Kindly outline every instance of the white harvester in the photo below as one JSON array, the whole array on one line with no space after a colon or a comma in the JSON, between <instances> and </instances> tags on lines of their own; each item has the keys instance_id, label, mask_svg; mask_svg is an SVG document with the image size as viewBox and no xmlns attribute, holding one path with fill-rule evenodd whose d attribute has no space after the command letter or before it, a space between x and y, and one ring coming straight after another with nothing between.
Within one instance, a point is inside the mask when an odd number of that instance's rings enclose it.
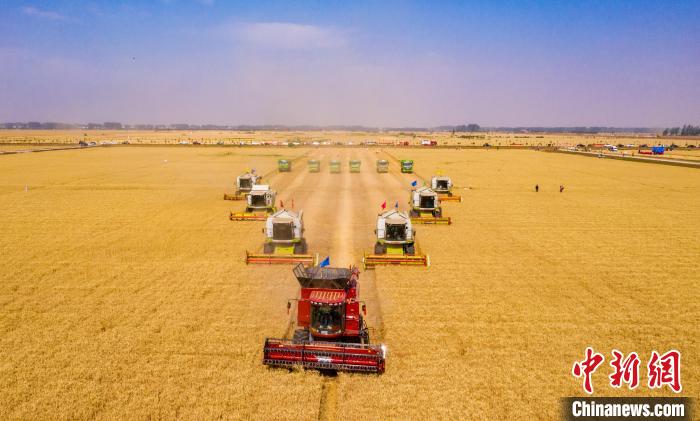
<instances>
[{"instance_id":1,"label":"white harvester","mask_svg":"<svg viewBox=\"0 0 700 421\"><path fill-rule=\"evenodd\" d=\"M453 194L452 190L453 186L450 176L433 176L431 179L431 189L439 195L442 202L461 202L461 196Z\"/></svg>"},{"instance_id":2,"label":"white harvester","mask_svg":"<svg viewBox=\"0 0 700 421\"><path fill-rule=\"evenodd\" d=\"M297 213L291 210L281 209L267 217L265 227L263 230L265 237L262 254L251 253L246 250L246 263L269 264L302 263L313 266L317 264L317 256L308 254L306 239L304 238L303 215L303 210Z\"/></svg>"},{"instance_id":3,"label":"white harvester","mask_svg":"<svg viewBox=\"0 0 700 421\"><path fill-rule=\"evenodd\" d=\"M411 191L411 199L409 203L411 207L410 214L411 221L416 224L451 224L451 218L442 216L442 209L440 205L440 198L438 194L430 188L424 186L416 188Z\"/></svg>"},{"instance_id":4,"label":"white harvester","mask_svg":"<svg viewBox=\"0 0 700 421\"><path fill-rule=\"evenodd\" d=\"M231 195L227 194L224 194L224 200L245 200L248 193L252 190L253 186L258 184L262 177L255 174L251 172L246 172L236 178L236 193Z\"/></svg>"},{"instance_id":5,"label":"white harvester","mask_svg":"<svg viewBox=\"0 0 700 421\"><path fill-rule=\"evenodd\" d=\"M374 254L366 254L363 259L365 268L369 268L379 265L412 265L429 266L429 257L416 252L415 231L412 227L411 219L406 212L401 212L397 210L389 210L377 216L376 241L374 249Z\"/></svg>"},{"instance_id":6,"label":"white harvester","mask_svg":"<svg viewBox=\"0 0 700 421\"><path fill-rule=\"evenodd\" d=\"M246 196L247 204L245 212L230 213L230 219L238 221L255 220L263 221L266 220L268 215L274 213L276 210L275 206L276 192L267 185L253 185L251 190Z\"/></svg>"}]
</instances>

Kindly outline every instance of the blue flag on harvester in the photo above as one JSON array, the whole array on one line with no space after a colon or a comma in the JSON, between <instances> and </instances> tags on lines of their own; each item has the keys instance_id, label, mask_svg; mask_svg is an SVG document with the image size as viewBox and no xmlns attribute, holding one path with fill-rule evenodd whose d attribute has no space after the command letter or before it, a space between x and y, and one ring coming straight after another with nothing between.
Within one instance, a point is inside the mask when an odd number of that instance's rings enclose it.
<instances>
[{"instance_id":1,"label":"blue flag on harvester","mask_svg":"<svg viewBox=\"0 0 700 421\"><path fill-rule=\"evenodd\" d=\"M325 267L330 265L330 257L328 256L321 262L319 266L321 267Z\"/></svg>"},{"instance_id":2,"label":"blue flag on harvester","mask_svg":"<svg viewBox=\"0 0 700 421\"><path fill-rule=\"evenodd\" d=\"M411 186L416 187L417 185L417 180L414 180L411 184Z\"/></svg>"}]
</instances>

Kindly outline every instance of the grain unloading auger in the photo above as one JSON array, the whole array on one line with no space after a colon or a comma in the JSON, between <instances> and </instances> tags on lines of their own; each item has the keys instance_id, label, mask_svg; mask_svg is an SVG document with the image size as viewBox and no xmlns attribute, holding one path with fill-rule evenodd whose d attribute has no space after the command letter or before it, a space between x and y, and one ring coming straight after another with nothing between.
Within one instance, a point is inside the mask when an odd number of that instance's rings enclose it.
<instances>
[{"instance_id":1,"label":"grain unloading auger","mask_svg":"<svg viewBox=\"0 0 700 421\"><path fill-rule=\"evenodd\" d=\"M262 230L265 235L265 242L263 248L263 253L251 253L246 250L246 264L279 264L302 263L309 265L316 265L318 262L318 254L314 255L308 254L306 240L303 236L303 210L298 213L288 210L282 209L267 217L265 228Z\"/></svg>"},{"instance_id":2,"label":"grain unloading auger","mask_svg":"<svg viewBox=\"0 0 700 421\"><path fill-rule=\"evenodd\" d=\"M268 215L273 213L276 211L275 204L276 192L272 190L266 185L253 185L253 186L250 192L247 196L247 204L245 212L230 212L230 220L235 221L265 221Z\"/></svg>"},{"instance_id":3,"label":"grain unloading auger","mask_svg":"<svg viewBox=\"0 0 700 421\"><path fill-rule=\"evenodd\" d=\"M365 254L363 258L363 263L366 268L372 268L378 265L398 265L421 266L429 267L430 263L429 256L420 253L416 253L415 232L412 228L411 220L407 213L396 210L390 210L379 215L377 219L377 227L375 231L377 238L373 254Z\"/></svg>"},{"instance_id":4,"label":"grain unloading auger","mask_svg":"<svg viewBox=\"0 0 700 421\"><path fill-rule=\"evenodd\" d=\"M296 366L313 369L356 372L376 373L381 374L385 369L386 348L380 344L370 344L368 329L363 316L366 312L366 306L358 297L359 270L355 268L307 267L300 263L292 270L301 287L300 297L297 301L297 328L292 339L265 339L263 351L263 364L273 366L290 368ZM291 300L287 305L287 310L291 310Z\"/></svg>"},{"instance_id":5,"label":"grain unloading auger","mask_svg":"<svg viewBox=\"0 0 700 421\"><path fill-rule=\"evenodd\" d=\"M462 200L461 196L453 194L452 190L453 186L450 177L446 176L433 176L431 179L431 186L432 190L436 192L439 196L441 202L461 202Z\"/></svg>"},{"instance_id":6,"label":"grain unloading auger","mask_svg":"<svg viewBox=\"0 0 700 421\"><path fill-rule=\"evenodd\" d=\"M419 187L411 191L411 200L409 203L411 207L410 216L411 222L415 224L424 224L451 225L451 217L443 217L438 194L428 187Z\"/></svg>"},{"instance_id":7,"label":"grain unloading auger","mask_svg":"<svg viewBox=\"0 0 700 421\"><path fill-rule=\"evenodd\" d=\"M249 172L247 172L237 177L236 182L236 192L233 194L224 194L224 200L232 200L234 201L245 200L247 195L252 189L254 185L258 184L262 177Z\"/></svg>"}]
</instances>

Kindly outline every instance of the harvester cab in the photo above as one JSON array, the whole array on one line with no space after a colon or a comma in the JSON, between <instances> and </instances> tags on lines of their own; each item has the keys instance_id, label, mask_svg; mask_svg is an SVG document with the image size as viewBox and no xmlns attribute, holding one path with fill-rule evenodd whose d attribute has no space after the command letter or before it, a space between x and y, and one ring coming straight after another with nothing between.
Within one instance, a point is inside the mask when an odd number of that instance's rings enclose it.
<instances>
[{"instance_id":1,"label":"harvester cab","mask_svg":"<svg viewBox=\"0 0 700 421\"><path fill-rule=\"evenodd\" d=\"M361 165L361 161L359 160L350 160L349 163L349 169L350 173L359 173L360 171Z\"/></svg>"},{"instance_id":2,"label":"harvester cab","mask_svg":"<svg viewBox=\"0 0 700 421\"><path fill-rule=\"evenodd\" d=\"M293 271L301 287L300 297L297 301L297 328L292 339L266 339L263 352L263 364L281 367L301 366L307 368L326 370L379 373L384 373L386 351L383 345L370 344L368 328L364 319L365 304L358 299L359 272L357 268L306 267L300 262ZM291 307L291 300L287 306L288 312Z\"/></svg>"},{"instance_id":3,"label":"harvester cab","mask_svg":"<svg viewBox=\"0 0 700 421\"><path fill-rule=\"evenodd\" d=\"M429 266L429 257L420 253L416 253L415 232L412 228L412 224L411 219L406 212L401 212L397 210L390 210L379 215L377 219L377 227L375 231L377 237L374 249L374 254L365 255L362 260L366 268L372 268L378 265L412 265Z\"/></svg>"},{"instance_id":4,"label":"harvester cab","mask_svg":"<svg viewBox=\"0 0 700 421\"><path fill-rule=\"evenodd\" d=\"M306 240L303 236L304 231L303 224L303 210L298 213L286 209L282 209L267 217L265 227L262 232L265 234L265 241L262 254L246 252L246 263L265 264L303 263L314 265L317 263L317 255L313 255L307 254L307 245Z\"/></svg>"},{"instance_id":5,"label":"harvester cab","mask_svg":"<svg viewBox=\"0 0 700 421\"><path fill-rule=\"evenodd\" d=\"M286 159L282 159L278 160L278 171L281 172L291 172L291 166L292 168L291 161L290 161Z\"/></svg>"},{"instance_id":6,"label":"harvester cab","mask_svg":"<svg viewBox=\"0 0 700 421\"><path fill-rule=\"evenodd\" d=\"M450 177L446 176L433 176L431 179L431 188L439 195L442 202L461 202L461 196L452 194L453 185Z\"/></svg>"},{"instance_id":7,"label":"harvester cab","mask_svg":"<svg viewBox=\"0 0 700 421\"><path fill-rule=\"evenodd\" d=\"M236 178L236 193L232 195L227 194L223 195L225 200L245 200L246 196L252 189L253 185L258 184L262 177L249 172L246 172Z\"/></svg>"},{"instance_id":8,"label":"harvester cab","mask_svg":"<svg viewBox=\"0 0 700 421\"><path fill-rule=\"evenodd\" d=\"M266 220L268 215L273 213L276 211L275 204L276 192L270 189L268 185L254 185L246 197L247 201L245 212L239 213L230 213L230 220L249 220L262 221Z\"/></svg>"},{"instance_id":9,"label":"harvester cab","mask_svg":"<svg viewBox=\"0 0 700 421\"><path fill-rule=\"evenodd\" d=\"M401 172L404 173L413 173L413 160L401 160L400 162L401 168Z\"/></svg>"},{"instance_id":10,"label":"harvester cab","mask_svg":"<svg viewBox=\"0 0 700 421\"><path fill-rule=\"evenodd\" d=\"M376 169L378 173L385 173L389 172L389 164L387 160L377 160L376 163Z\"/></svg>"},{"instance_id":11,"label":"harvester cab","mask_svg":"<svg viewBox=\"0 0 700 421\"><path fill-rule=\"evenodd\" d=\"M329 163L330 174L331 173L340 173L341 171L341 162L338 160L331 160Z\"/></svg>"},{"instance_id":12,"label":"harvester cab","mask_svg":"<svg viewBox=\"0 0 700 421\"><path fill-rule=\"evenodd\" d=\"M451 218L442 216L442 209L440 206L440 199L437 193L428 187L419 187L411 191L411 200L409 203L411 207L410 215L412 223L421 224L451 224Z\"/></svg>"},{"instance_id":13,"label":"harvester cab","mask_svg":"<svg viewBox=\"0 0 700 421\"><path fill-rule=\"evenodd\" d=\"M317 173L320 172L320 161L316 159L312 159L308 161L308 171L313 173Z\"/></svg>"}]
</instances>

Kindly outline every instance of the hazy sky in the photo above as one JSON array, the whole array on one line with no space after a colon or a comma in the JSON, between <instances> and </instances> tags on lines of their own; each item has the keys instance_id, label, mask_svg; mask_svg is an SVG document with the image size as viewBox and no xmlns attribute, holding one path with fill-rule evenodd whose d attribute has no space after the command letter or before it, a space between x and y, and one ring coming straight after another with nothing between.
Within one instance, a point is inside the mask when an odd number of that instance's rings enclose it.
<instances>
[{"instance_id":1,"label":"hazy sky","mask_svg":"<svg viewBox=\"0 0 700 421\"><path fill-rule=\"evenodd\" d=\"M0 122L29 120L75 122L262 124L360 124L378 126L429 126L475 122L482 125L598 125L663 127L687 123L700 124L700 1L646 1L377 2L347 1L292 2L199 0L125 1L0 1Z\"/></svg>"}]
</instances>

